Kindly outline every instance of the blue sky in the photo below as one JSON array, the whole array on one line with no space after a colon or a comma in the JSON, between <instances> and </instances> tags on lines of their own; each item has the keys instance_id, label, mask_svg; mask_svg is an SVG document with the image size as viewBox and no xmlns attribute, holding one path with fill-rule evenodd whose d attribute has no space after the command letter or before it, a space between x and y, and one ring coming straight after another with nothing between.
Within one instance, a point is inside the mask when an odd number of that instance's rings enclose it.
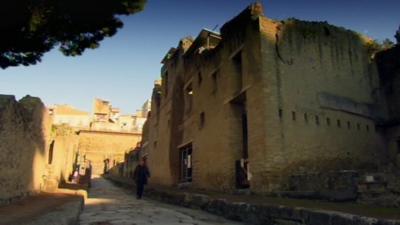
<instances>
[{"instance_id":1,"label":"blue sky","mask_svg":"<svg viewBox=\"0 0 400 225\"><path fill-rule=\"evenodd\" d=\"M220 27L228 20L235 16L253 1L247 0L149 0L145 10L138 14L128 17L123 17L125 25L115 36L102 42L100 48L86 51L83 56L75 57L65 57L56 49L46 54L43 58L42 62L35 66L10 68L0 71L0 94L14 94L18 99L28 94L40 97L47 105L56 104L70 104L84 110L91 111L93 98L98 97L110 100L115 107L121 108L124 113L132 113L142 105L144 101L150 97L154 80L159 78L161 64L160 61L169 48L176 46L180 38L191 35L196 36L201 28L209 28ZM292 16L303 20L326 21L332 24L345 27L366 34L371 37L380 40L387 38L393 39L394 34L400 24L400 0L268 0L263 1L266 16L275 19L284 19Z\"/></svg>"}]
</instances>

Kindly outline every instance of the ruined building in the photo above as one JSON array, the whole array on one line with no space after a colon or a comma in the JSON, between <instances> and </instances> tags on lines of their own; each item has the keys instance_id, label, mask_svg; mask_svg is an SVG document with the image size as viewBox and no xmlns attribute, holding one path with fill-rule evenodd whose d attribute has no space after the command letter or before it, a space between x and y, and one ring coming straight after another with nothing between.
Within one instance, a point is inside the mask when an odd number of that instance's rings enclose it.
<instances>
[{"instance_id":1,"label":"ruined building","mask_svg":"<svg viewBox=\"0 0 400 225\"><path fill-rule=\"evenodd\" d=\"M148 156L152 177L150 182L165 185L185 184L194 188L228 191L245 188L257 193L284 191L313 190L326 187L333 188L347 187L355 171L376 171L384 165L388 165L392 159L386 149L387 144L382 125L387 119L387 111L383 99L376 63L372 58L371 40L352 31L330 25L325 22L308 22L291 19L284 21L275 21L264 16L261 4L253 4L223 26L220 33L203 29L196 38L183 38L176 48L171 48L162 61L161 84L155 84L152 96L151 114L144 127L143 150Z\"/></svg>"},{"instance_id":2,"label":"ruined building","mask_svg":"<svg viewBox=\"0 0 400 225\"><path fill-rule=\"evenodd\" d=\"M16 199L43 191L56 191L59 185L71 179L71 175L77 170L81 176L85 174L90 161L92 165L92 174L102 174L119 162L123 161L126 153L136 148L141 139L141 130L147 113L148 103L134 115L119 115L119 110L112 108L108 101L95 109L93 115L66 105L57 105L47 109L39 98L27 96L17 101L14 96L6 95L0 95L0 205L7 204ZM95 128L94 124L102 124ZM106 117L106 122L102 119Z\"/></svg>"},{"instance_id":3,"label":"ruined building","mask_svg":"<svg viewBox=\"0 0 400 225\"><path fill-rule=\"evenodd\" d=\"M90 126L91 121L91 117L89 113L76 109L73 107L69 105L55 105L51 107L50 106L49 111L54 125L59 125L66 124L72 127L79 128L89 128Z\"/></svg>"},{"instance_id":4,"label":"ruined building","mask_svg":"<svg viewBox=\"0 0 400 225\"><path fill-rule=\"evenodd\" d=\"M93 112L90 116L87 112L84 114L78 110L65 110L66 106L55 106L52 111L52 117L55 125L66 125L74 129L76 133L66 136L73 139L69 142L73 149L74 154L76 155L75 164L80 166L80 171L84 171L86 166L91 163L93 174L101 174L107 171L118 163L123 161L125 154L135 148L141 139L141 133L143 124L146 119L147 113L143 113L144 109L138 110L137 114L129 115L121 115L120 110L112 106L110 102L102 99L94 99ZM84 123L84 126L75 126L83 123L78 123L84 118L88 119L90 123ZM64 140L55 140L55 143L64 143Z\"/></svg>"},{"instance_id":5,"label":"ruined building","mask_svg":"<svg viewBox=\"0 0 400 225\"><path fill-rule=\"evenodd\" d=\"M11 201L28 195L37 193L41 191L53 189L60 177L61 173L59 167L58 173L54 173L53 166L54 161L62 162L62 158L55 158L52 154L53 147L51 143L51 121L46 108L39 98L27 96L18 101L12 95L0 95L0 205L7 204Z\"/></svg>"}]
</instances>

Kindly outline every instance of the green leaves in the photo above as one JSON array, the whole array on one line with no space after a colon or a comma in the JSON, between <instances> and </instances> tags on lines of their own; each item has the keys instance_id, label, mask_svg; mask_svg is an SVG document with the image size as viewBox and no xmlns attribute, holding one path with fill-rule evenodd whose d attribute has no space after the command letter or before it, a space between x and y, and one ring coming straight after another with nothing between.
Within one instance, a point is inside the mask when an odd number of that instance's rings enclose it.
<instances>
[{"instance_id":1,"label":"green leaves","mask_svg":"<svg viewBox=\"0 0 400 225\"><path fill-rule=\"evenodd\" d=\"M124 25L117 17L117 15L129 15L143 10L147 0L9 0L0 2L0 29L2 36L2 40L0 43L0 68L6 68L10 66L26 65L31 65L39 62L44 53L49 51L55 46L59 46L60 51L67 56L74 56L81 55L87 48L94 49L99 47L101 41L106 37L110 37L116 34L117 30Z\"/></svg>"}]
</instances>

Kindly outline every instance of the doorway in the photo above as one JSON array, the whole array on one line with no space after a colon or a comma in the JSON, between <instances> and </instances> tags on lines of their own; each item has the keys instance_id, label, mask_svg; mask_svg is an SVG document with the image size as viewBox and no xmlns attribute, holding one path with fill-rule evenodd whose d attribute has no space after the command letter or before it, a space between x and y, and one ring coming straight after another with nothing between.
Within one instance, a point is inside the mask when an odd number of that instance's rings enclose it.
<instances>
[{"instance_id":1,"label":"doorway","mask_svg":"<svg viewBox=\"0 0 400 225\"><path fill-rule=\"evenodd\" d=\"M180 159L181 169L180 178L181 182L192 182L192 144L188 144L180 149Z\"/></svg>"}]
</instances>

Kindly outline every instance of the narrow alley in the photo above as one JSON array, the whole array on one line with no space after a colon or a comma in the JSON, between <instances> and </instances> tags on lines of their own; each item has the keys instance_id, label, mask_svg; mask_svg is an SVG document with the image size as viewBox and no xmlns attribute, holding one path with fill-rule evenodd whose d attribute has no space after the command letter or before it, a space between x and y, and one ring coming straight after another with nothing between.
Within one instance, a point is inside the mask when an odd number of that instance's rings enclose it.
<instances>
[{"instance_id":1,"label":"narrow alley","mask_svg":"<svg viewBox=\"0 0 400 225\"><path fill-rule=\"evenodd\" d=\"M226 220L223 218L199 211L165 204L145 199L141 200L137 200L133 192L129 192L125 190L115 186L109 181L102 178L94 178L91 189L83 211L80 217L80 225L146 225L150 224L175 225L229 225L239 225L244 224Z\"/></svg>"}]
</instances>

